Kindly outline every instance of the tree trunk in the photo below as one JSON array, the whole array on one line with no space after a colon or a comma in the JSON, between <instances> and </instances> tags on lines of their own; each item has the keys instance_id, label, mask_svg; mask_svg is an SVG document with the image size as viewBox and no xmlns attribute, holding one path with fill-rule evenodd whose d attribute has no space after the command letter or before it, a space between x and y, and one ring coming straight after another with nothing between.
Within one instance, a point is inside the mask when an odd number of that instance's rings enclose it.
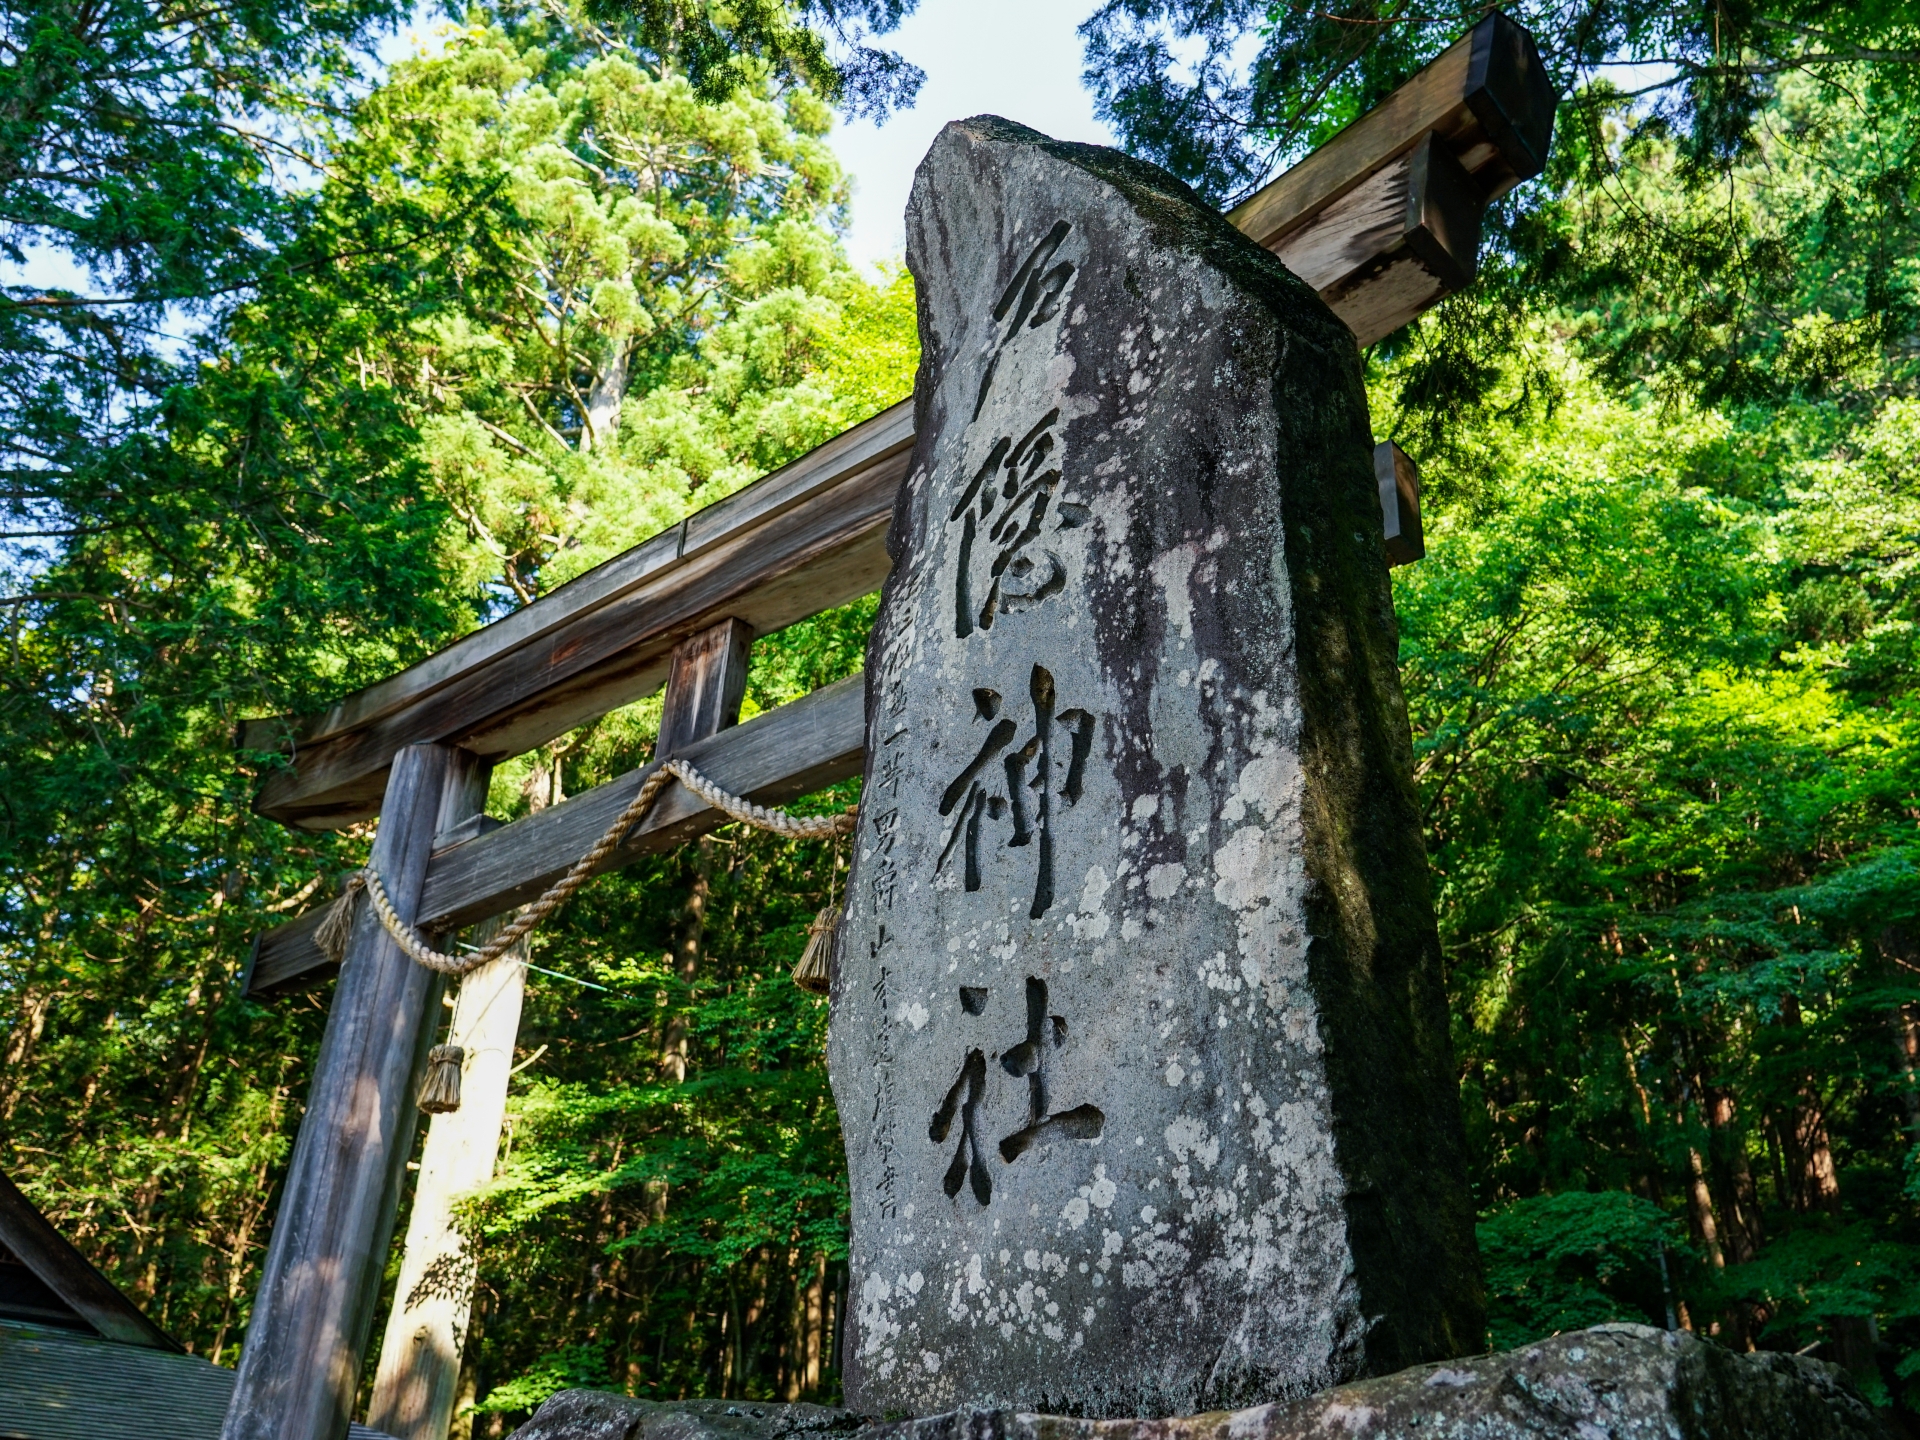
<instances>
[{"instance_id":1,"label":"tree trunk","mask_svg":"<svg viewBox=\"0 0 1920 1440\"><path fill-rule=\"evenodd\" d=\"M792 1353L784 1398L791 1402L817 1393L820 1387L825 1311L826 1259L820 1254L808 1265L804 1283L796 1276L794 1315L795 1320Z\"/></svg>"},{"instance_id":2,"label":"tree trunk","mask_svg":"<svg viewBox=\"0 0 1920 1440\"><path fill-rule=\"evenodd\" d=\"M695 873L683 911L680 939L676 948L676 974L682 985L682 1004L670 1017L665 1028L661 1061L662 1077L674 1083L684 1083L688 1070L688 1012L685 1007L691 1004L691 990L698 976L704 939L705 916L711 888L713 846L710 837L702 836L696 844Z\"/></svg>"},{"instance_id":3,"label":"tree trunk","mask_svg":"<svg viewBox=\"0 0 1920 1440\"><path fill-rule=\"evenodd\" d=\"M1714 1268L1724 1268L1725 1261L1720 1241L1712 1194L1703 1159L1698 1148L1688 1143L1686 1190L1691 1228L1695 1238L1702 1246ZM1673 1059L1680 1090L1678 1119L1690 1131L1695 1125L1694 1111L1699 1089L1694 1067L1690 1064L1680 1039L1676 1034L1673 1041Z\"/></svg>"},{"instance_id":4,"label":"tree trunk","mask_svg":"<svg viewBox=\"0 0 1920 1440\"><path fill-rule=\"evenodd\" d=\"M1644 1197L1658 1205L1664 1205L1664 1185L1663 1162L1655 1142L1655 1131L1650 1095L1640 1077L1638 1062L1627 1033L1623 1030L1618 1033L1627 1079L1638 1101L1640 1120L1638 1129L1640 1154L1642 1161L1641 1180Z\"/></svg>"},{"instance_id":5,"label":"tree trunk","mask_svg":"<svg viewBox=\"0 0 1920 1440\"><path fill-rule=\"evenodd\" d=\"M1916 1020L1916 1006L1900 1003L1888 1015L1894 1048L1909 1145L1920 1145L1920 1074L1920 1020ZM1877 945L1890 979L1911 986L1920 972L1920 949L1902 926L1888 926L1878 938Z\"/></svg>"},{"instance_id":6,"label":"tree trunk","mask_svg":"<svg viewBox=\"0 0 1920 1440\"><path fill-rule=\"evenodd\" d=\"M1906 1117L1905 1131L1910 1145L1920 1144L1920 1078L1915 1073L1920 1067L1920 1022L1916 1022L1914 1006L1902 1005L1895 1008L1889 1016L1900 1082L1901 1097Z\"/></svg>"},{"instance_id":7,"label":"tree trunk","mask_svg":"<svg viewBox=\"0 0 1920 1440\"><path fill-rule=\"evenodd\" d=\"M26 1065L43 1034L54 991L43 987L30 985L22 999L15 1022L9 1031L5 1053L0 1058L0 1091L0 1124L11 1120L23 1089L21 1078Z\"/></svg>"},{"instance_id":8,"label":"tree trunk","mask_svg":"<svg viewBox=\"0 0 1920 1440\"><path fill-rule=\"evenodd\" d=\"M474 1422L473 1407L477 1402L477 1374L471 1359L463 1359L456 1391L454 1413L448 1430L448 1440L473 1440Z\"/></svg>"},{"instance_id":9,"label":"tree trunk","mask_svg":"<svg viewBox=\"0 0 1920 1440\"><path fill-rule=\"evenodd\" d=\"M1727 1221L1725 1243L1730 1258L1735 1264L1750 1261L1766 1241L1755 1182L1731 1090L1719 1085L1705 1091L1707 1119L1712 1135L1712 1151L1716 1176L1727 1202L1722 1208Z\"/></svg>"},{"instance_id":10,"label":"tree trunk","mask_svg":"<svg viewBox=\"0 0 1920 1440\"><path fill-rule=\"evenodd\" d=\"M565 800L562 757L552 745L537 750L532 768L522 786L522 793L528 803L530 813L538 813Z\"/></svg>"},{"instance_id":11,"label":"tree trunk","mask_svg":"<svg viewBox=\"0 0 1920 1440\"><path fill-rule=\"evenodd\" d=\"M1780 1127L1785 1166L1795 1208L1803 1213L1841 1214L1842 1200L1832 1155L1824 1105L1814 1073L1801 1075L1797 1093ZM1862 1378L1877 1373L1877 1331L1873 1317L1835 1316L1828 1323L1830 1353L1827 1357ZM1797 1027L1803 1022L1797 999L1788 996L1782 1003L1781 1019L1785 1025Z\"/></svg>"},{"instance_id":12,"label":"tree trunk","mask_svg":"<svg viewBox=\"0 0 1920 1440\"><path fill-rule=\"evenodd\" d=\"M660 761L737 723L750 661L752 634L746 623L730 617L683 641L674 649L663 699L662 716L654 757ZM710 896L714 849L711 839L703 836L697 843L694 878L684 910L675 966L687 1004L700 967L707 905ZM661 1075L674 1083L684 1083L688 1067L688 1020L685 1008L677 1009L666 1022L661 1051Z\"/></svg>"},{"instance_id":13,"label":"tree trunk","mask_svg":"<svg viewBox=\"0 0 1920 1440\"><path fill-rule=\"evenodd\" d=\"M1822 1100L1815 1075L1808 1073L1801 1076L1798 1090L1780 1128L1791 1203L1801 1213L1839 1213L1841 1200ZM1796 1029L1802 1023L1798 1000L1788 996L1782 1003L1782 1021Z\"/></svg>"},{"instance_id":14,"label":"tree trunk","mask_svg":"<svg viewBox=\"0 0 1920 1440\"><path fill-rule=\"evenodd\" d=\"M613 440L627 383L630 362L628 338L624 332L617 331L609 340L607 362L596 376L588 397L587 411L579 442L580 453L586 454L595 448L605 449Z\"/></svg>"},{"instance_id":15,"label":"tree trunk","mask_svg":"<svg viewBox=\"0 0 1920 1440\"><path fill-rule=\"evenodd\" d=\"M1722 1085L1704 1089L1706 1114L1711 1134L1710 1150L1716 1187L1722 1198L1723 1244L1727 1256L1735 1265L1751 1261L1765 1242L1764 1226L1753 1176L1731 1091ZM1744 1302L1732 1306L1725 1315L1728 1333L1724 1338L1732 1348L1748 1351L1754 1349L1753 1335L1767 1322L1768 1308Z\"/></svg>"},{"instance_id":16,"label":"tree trunk","mask_svg":"<svg viewBox=\"0 0 1920 1440\"><path fill-rule=\"evenodd\" d=\"M1717 1269L1724 1268L1725 1262L1713 1208L1711 1193L1701 1155L1697 1148L1688 1146L1688 1192L1690 1216L1695 1237L1702 1245L1712 1266Z\"/></svg>"}]
</instances>

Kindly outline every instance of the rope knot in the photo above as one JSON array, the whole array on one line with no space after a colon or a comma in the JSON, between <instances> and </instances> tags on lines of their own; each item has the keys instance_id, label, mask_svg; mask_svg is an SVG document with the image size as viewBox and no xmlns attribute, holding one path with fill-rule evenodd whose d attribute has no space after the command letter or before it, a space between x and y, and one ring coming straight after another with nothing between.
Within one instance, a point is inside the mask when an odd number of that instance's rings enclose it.
<instances>
[{"instance_id":1,"label":"rope knot","mask_svg":"<svg viewBox=\"0 0 1920 1440\"><path fill-rule=\"evenodd\" d=\"M315 944L336 966L342 962L352 926L355 902L358 895L367 885L369 870L363 869L351 873L344 881L340 895L335 899L315 932Z\"/></svg>"},{"instance_id":2,"label":"rope knot","mask_svg":"<svg viewBox=\"0 0 1920 1440\"><path fill-rule=\"evenodd\" d=\"M425 968L448 975L461 976L502 956L572 896L626 838L670 781L676 779L701 800L730 818L788 838L819 839L849 834L858 827L858 806L849 807L843 814L801 817L759 805L721 789L684 760L670 759L646 776L635 795L595 845L510 924L501 929L484 948L462 957L432 949L414 926L398 915L378 874L369 866L349 877L332 909L315 934L317 944L338 964L351 930L354 899L364 889L382 926L406 954Z\"/></svg>"}]
</instances>

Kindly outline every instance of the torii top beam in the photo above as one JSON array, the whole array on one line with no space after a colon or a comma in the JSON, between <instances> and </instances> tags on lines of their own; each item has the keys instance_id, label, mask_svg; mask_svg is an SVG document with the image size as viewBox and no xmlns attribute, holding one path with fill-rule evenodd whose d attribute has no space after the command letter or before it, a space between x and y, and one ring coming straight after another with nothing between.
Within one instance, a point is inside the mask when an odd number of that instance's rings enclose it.
<instances>
[{"instance_id":1,"label":"torii top beam","mask_svg":"<svg viewBox=\"0 0 1920 1440\"><path fill-rule=\"evenodd\" d=\"M244 721L236 741L242 748L290 752L292 766L268 778L254 804L257 812L309 830L337 828L376 815L394 753L413 741L447 741L494 760L521 753L658 688L676 643L728 616L766 634L877 589L888 569L884 534L914 439L911 401L903 401L788 465L393 677L350 695L322 715ZM1230 218L1318 290L1364 345L1380 339L1472 280L1484 204L1542 170L1550 137L1556 98L1528 31L1494 11L1379 105L1230 213Z\"/></svg>"}]
</instances>

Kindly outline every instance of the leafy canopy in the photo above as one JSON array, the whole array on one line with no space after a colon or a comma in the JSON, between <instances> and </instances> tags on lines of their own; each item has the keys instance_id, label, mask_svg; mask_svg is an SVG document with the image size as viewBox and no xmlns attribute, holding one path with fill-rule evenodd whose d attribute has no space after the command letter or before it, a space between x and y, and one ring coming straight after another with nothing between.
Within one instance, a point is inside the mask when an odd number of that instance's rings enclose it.
<instances>
[{"instance_id":1,"label":"leafy canopy","mask_svg":"<svg viewBox=\"0 0 1920 1440\"><path fill-rule=\"evenodd\" d=\"M1912 332L1916 317L1898 259L1914 173L1912 114L1920 89L1920 18L1899 0L1766 0L1757 4L1672 7L1643 0L1526 0L1505 9L1532 33L1561 96L1548 174L1494 203L1485 222L1479 280L1414 335L1390 336L1385 348L1419 345L1427 361L1411 379L1426 387L1434 415L1484 394L1517 336L1516 319L1553 310L1606 316L1589 337L1614 369L1710 399L1812 391ZM1106 0L1084 24L1087 86L1124 147L1161 163L1218 203L1246 193L1363 114L1481 18L1482 4L1414 8L1371 1L1327 7L1234 0ZM1770 170L1785 163L1798 193L1756 206L1756 191L1787 189ZM1806 281L1852 272L1809 307ZM1853 154L1835 153L1834 110L1855 118L1840 125Z\"/></svg>"},{"instance_id":2,"label":"leafy canopy","mask_svg":"<svg viewBox=\"0 0 1920 1440\"><path fill-rule=\"evenodd\" d=\"M883 120L891 110L912 105L925 74L896 53L869 44L869 36L887 34L917 7L918 0L659 0L591 0L592 16L618 25L658 54L674 56L703 101L720 102L770 72L783 82L800 82L831 104L845 104L851 112Z\"/></svg>"},{"instance_id":3,"label":"leafy canopy","mask_svg":"<svg viewBox=\"0 0 1920 1440\"><path fill-rule=\"evenodd\" d=\"M1081 27L1088 62L1083 78L1124 147L1163 165L1221 204L1318 146L1374 105L1475 23L1488 7L1475 2L1413 8L1371 0L1326 6L1247 0L1105 0ZM1689 174L1716 173L1753 153L1763 110L1777 78L1790 72L1853 79L1870 65L1909 99L1920 54L1920 23L1900 0L1785 0L1737 6L1675 6L1644 0L1523 0L1501 8L1533 34L1556 87L1573 102L1560 112L1561 134L1588 129L1618 86L1594 86L1611 72L1623 74L1634 95L1653 99L1647 122L1677 137Z\"/></svg>"},{"instance_id":4,"label":"leafy canopy","mask_svg":"<svg viewBox=\"0 0 1920 1440\"><path fill-rule=\"evenodd\" d=\"M306 712L423 654L900 397L914 361L910 290L894 276L855 276L833 237L845 184L822 138L831 114L806 88L757 82L717 104L699 103L686 76L616 33L543 11L479 17L336 113L309 119L320 166L277 197L285 233L192 345L171 352L147 410L102 409L116 429L46 490L73 534L25 567L0 659L0 1046L0 1109L19 1178L57 1221L197 1352L231 1363L245 1323L273 1202L324 1017L324 994L257 1006L236 993L251 935L316 901L366 852L367 832L306 836L259 820L248 805L267 755L234 756L228 742L239 715ZM717 1133L739 1133L744 1097L784 1086L821 1174L803 1194L815 1228L835 1224L838 1153L822 1072L809 1047L782 1040L740 1060L741 1080L717 1092ZM509 814L645 755L656 703L501 770L494 809ZM821 618L760 647L753 702L777 704L857 666L863 623ZM674 1175L695 1231L705 1167L734 1163L721 1145L690 1148ZM643 1012L661 1025L705 1002L679 981ZM804 1037L819 1018L784 1004L765 1022ZM635 1092L654 1082L659 1037L622 1079ZM696 1329L685 1365L710 1364L713 1351ZM520 1365L506 1329L497 1380ZM771 1153L773 1142L749 1126L738 1144ZM663 1307L648 1335L673 1332Z\"/></svg>"}]
</instances>

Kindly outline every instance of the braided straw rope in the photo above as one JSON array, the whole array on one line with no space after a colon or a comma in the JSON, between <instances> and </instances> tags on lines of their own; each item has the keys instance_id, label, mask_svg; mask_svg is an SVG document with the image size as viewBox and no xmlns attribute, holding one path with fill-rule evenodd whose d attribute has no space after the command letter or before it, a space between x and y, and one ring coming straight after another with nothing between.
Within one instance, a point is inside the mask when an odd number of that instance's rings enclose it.
<instances>
[{"instance_id":1,"label":"braided straw rope","mask_svg":"<svg viewBox=\"0 0 1920 1440\"><path fill-rule=\"evenodd\" d=\"M384 928L410 959L431 970L456 977L498 958L563 905L620 843L628 830L644 816L668 782L676 778L699 799L737 821L793 839L815 839L851 833L858 823L855 807L834 815L803 817L757 805L720 788L683 760L671 759L647 776L636 794L595 845L508 926L499 931L484 948L462 957L435 950L396 912L378 874L368 866L349 880L345 897L349 904L353 891L364 888Z\"/></svg>"}]
</instances>

